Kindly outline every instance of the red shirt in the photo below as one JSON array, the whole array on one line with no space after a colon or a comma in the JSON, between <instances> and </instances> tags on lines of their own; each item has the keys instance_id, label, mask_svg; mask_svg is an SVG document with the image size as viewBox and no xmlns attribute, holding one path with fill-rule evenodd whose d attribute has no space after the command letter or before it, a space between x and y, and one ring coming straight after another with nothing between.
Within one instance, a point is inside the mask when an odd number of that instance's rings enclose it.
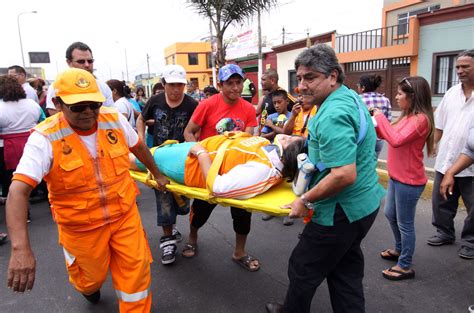
<instances>
[{"instance_id":1,"label":"red shirt","mask_svg":"<svg viewBox=\"0 0 474 313\"><path fill-rule=\"evenodd\" d=\"M392 126L383 114L375 116L377 123L376 129L378 137L387 141L389 145L388 147L387 168L390 177L405 184L414 185L424 185L427 181L423 160L423 150L429 131L429 125L428 118L423 114L412 115L404 118L396 124Z\"/></svg>"},{"instance_id":2,"label":"red shirt","mask_svg":"<svg viewBox=\"0 0 474 313\"><path fill-rule=\"evenodd\" d=\"M229 118L233 120L235 127L233 130L245 131L245 127L253 127L257 126L256 113L255 108L248 102L240 98L237 103L230 105L225 102L223 97L220 93L200 102L193 114L191 118L192 121L201 127L201 132L199 141L218 134L216 130L216 124L224 118Z\"/></svg>"}]
</instances>

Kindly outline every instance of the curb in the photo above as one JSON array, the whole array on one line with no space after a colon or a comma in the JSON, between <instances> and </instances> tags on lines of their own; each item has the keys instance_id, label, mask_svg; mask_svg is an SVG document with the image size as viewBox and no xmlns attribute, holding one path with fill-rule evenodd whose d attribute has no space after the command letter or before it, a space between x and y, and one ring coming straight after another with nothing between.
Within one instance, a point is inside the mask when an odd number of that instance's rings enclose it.
<instances>
[{"instance_id":1,"label":"curb","mask_svg":"<svg viewBox=\"0 0 474 313\"><path fill-rule=\"evenodd\" d=\"M426 200L430 200L432 196L433 186L433 180L429 179L428 178L427 184L426 182L425 188L421 196L422 199ZM389 178L387 170L377 168L377 173L379 176L379 182L383 185L385 189L387 189L388 181Z\"/></svg>"},{"instance_id":2,"label":"curb","mask_svg":"<svg viewBox=\"0 0 474 313\"><path fill-rule=\"evenodd\" d=\"M425 188L421 196L421 198L425 200L429 200L432 198L433 186L433 180L429 179L428 178L427 184L426 182ZM379 177L379 182L383 185L385 189L387 189L388 181L389 178L387 170L386 170L378 168L376 170ZM465 206L463 201L461 197L459 200L458 208L465 210L466 210L466 206Z\"/></svg>"}]
</instances>

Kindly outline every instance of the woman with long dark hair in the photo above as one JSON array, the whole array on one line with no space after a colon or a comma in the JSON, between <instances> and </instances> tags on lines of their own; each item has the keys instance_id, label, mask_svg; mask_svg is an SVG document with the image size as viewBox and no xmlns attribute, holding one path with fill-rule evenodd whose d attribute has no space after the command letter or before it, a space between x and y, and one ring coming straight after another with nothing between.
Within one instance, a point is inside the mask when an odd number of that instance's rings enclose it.
<instances>
[{"instance_id":1,"label":"woman with long dark hair","mask_svg":"<svg viewBox=\"0 0 474 313\"><path fill-rule=\"evenodd\" d=\"M432 154L434 147L434 120L431 102L431 91L428 83L424 78L415 76L402 79L398 86L396 99L402 111L400 116L392 125L380 110L374 110L374 116L376 123L376 130L379 137L386 140L389 144L388 149L387 167L389 176L388 189L385 208L385 213L393 232L395 240L395 249L387 249L381 252L381 258L396 261L396 265L383 271L383 276L390 280L400 280L414 278L415 274L412 268L412 257L414 253L416 237L414 223L416 205L427 181L423 161L423 149L426 144L428 156Z\"/></svg>"}]
</instances>

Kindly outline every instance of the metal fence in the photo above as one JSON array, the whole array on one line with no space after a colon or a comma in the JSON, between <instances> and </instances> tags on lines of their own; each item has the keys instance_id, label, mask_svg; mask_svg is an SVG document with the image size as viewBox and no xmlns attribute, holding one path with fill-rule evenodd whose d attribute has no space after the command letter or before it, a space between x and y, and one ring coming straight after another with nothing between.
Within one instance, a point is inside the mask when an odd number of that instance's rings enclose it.
<instances>
[{"instance_id":1,"label":"metal fence","mask_svg":"<svg viewBox=\"0 0 474 313\"><path fill-rule=\"evenodd\" d=\"M347 35L336 35L335 44L336 53L341 53L364 50L372 49L390 46L401 45L407 43L408 39L408 33L404 34L405 30L408 30L408 23L402 23L400 24L366 31Z\"/></svg>"}]
</instances>

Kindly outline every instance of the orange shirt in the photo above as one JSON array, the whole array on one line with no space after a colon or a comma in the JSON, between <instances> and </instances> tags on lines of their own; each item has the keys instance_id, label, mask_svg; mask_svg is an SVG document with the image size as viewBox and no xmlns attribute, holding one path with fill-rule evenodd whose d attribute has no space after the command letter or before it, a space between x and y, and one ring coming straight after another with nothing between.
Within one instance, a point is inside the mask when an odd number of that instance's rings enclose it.
<instances>
[{"instance_id":1,"label":"orange shirt","mask_svg":"<svg viewBox=\"0 0 474 313\"><path fill-rule=\"evenodd\" d=\"M295 123L292 134L307 137L308 135L308 127L309 121L306 120L311 118L315 115L317 111L317 107L313 105L313 108L309 111L303 112L303 110L301 110L295 120Z\"/></svg>"}]
</instances>

